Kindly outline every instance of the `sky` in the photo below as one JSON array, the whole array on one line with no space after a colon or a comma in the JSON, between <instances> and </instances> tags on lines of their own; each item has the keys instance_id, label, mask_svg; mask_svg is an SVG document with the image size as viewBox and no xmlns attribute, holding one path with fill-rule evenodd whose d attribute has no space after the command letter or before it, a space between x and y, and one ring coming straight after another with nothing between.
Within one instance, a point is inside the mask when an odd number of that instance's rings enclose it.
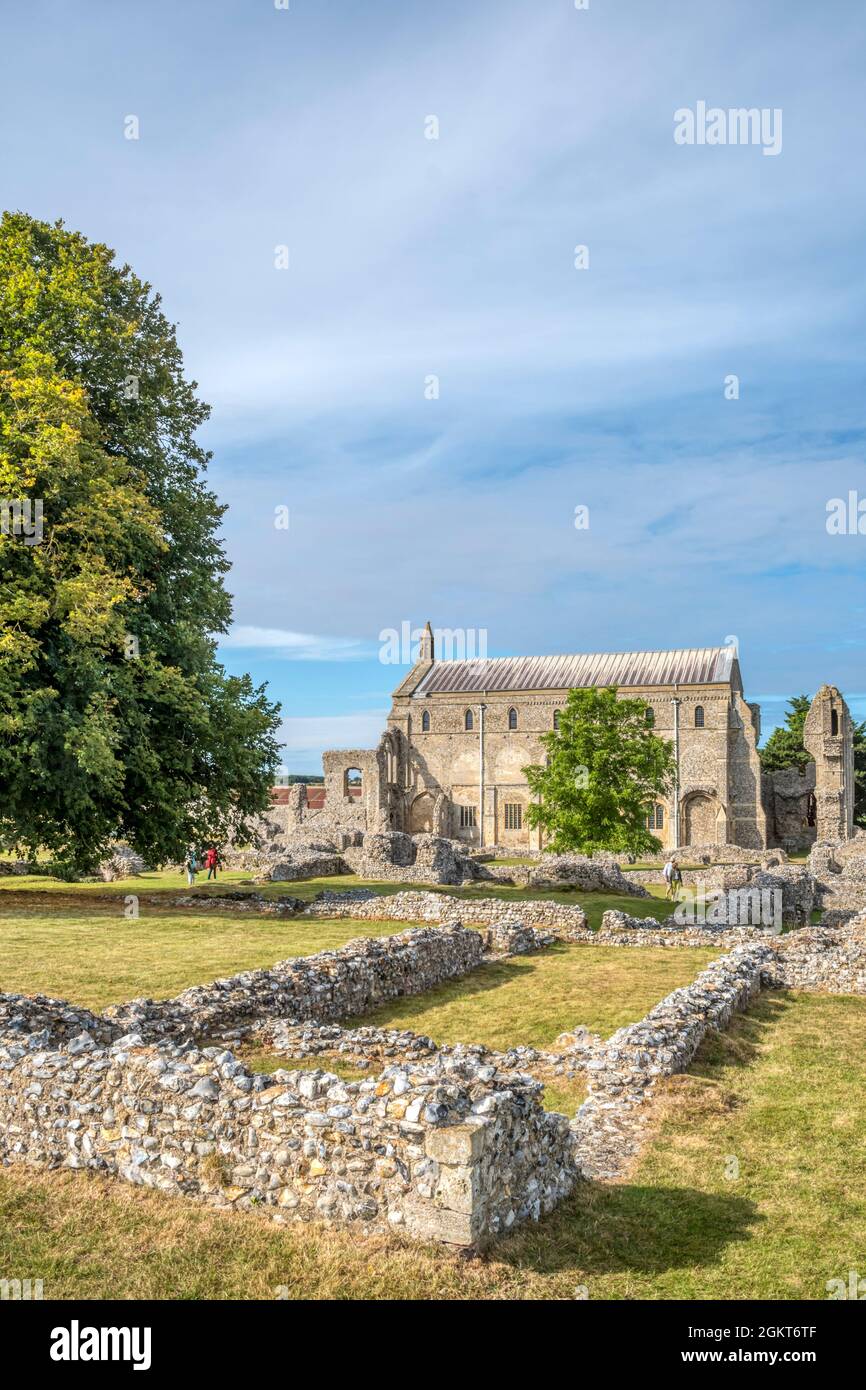
<instances>
[{"instance_id":1,"label":"sky","mask_svg":"<svg viewBox=\"0 0 866 1390\"><path fill-rule=\"evenodd\" d=\"M490 656L720 645L736 637L748 699L761 701L765 737L793 695L837 683L859 718L866 717L866 468L864 462L866 12L860 2L660 0L435 0L206 0L134 5L30 2L4 5L0 76L0 190L3 206L64 223L110 245L161 293L192 376L213 412L201 438L213 452L209 482L223 501L235 624L219 647L228 670L248 671L282 703L286 771L319 773L322 748L374 746L405 666L384 660L385 632L424 624L476 634ZM676 128L705 109L757 108L774 122L774 143L677 143ZM828 503L851 496L851 535L828 532Z\"/></svg>"}]
</instances>

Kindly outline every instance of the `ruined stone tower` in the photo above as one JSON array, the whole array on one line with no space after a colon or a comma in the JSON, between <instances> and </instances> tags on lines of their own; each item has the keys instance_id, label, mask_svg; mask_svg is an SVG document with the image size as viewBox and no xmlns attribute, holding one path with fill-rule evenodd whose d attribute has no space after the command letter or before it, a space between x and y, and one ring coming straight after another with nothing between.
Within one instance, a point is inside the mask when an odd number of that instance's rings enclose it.
<instances>
[{"instance_id":1,"label":"ruined stone tower","mask_svg":"<svg viewBox=\"0 0 866 1390\"><path fill-rule=\"evenodd\" d=\"M817 840L847 840L853 836L854 778L853 745L853 725L849 709L842 695L835 686L824 685L820 688L811 705L804 727L804 744L815 764L815 790Z\"/></svg>"}]
</instances>

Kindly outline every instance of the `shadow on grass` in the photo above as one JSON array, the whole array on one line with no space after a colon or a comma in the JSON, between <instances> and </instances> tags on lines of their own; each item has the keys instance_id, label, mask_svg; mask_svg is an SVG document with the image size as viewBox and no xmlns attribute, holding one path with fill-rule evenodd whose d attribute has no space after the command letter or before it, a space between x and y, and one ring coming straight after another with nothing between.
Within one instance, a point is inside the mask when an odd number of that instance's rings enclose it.
<instances>
[{"instance_id":1,"label":"shadow on grass","mask_svg":"<svg viewBox=\"0 0 866 1390\"><path fill-rule=\"evenodd\" d=\"M656 1275L670 1269L707 1266L717 1262L728 1245L749 1239L762 1218L755 1202L732 1193L715 1193L674 1186L592 1182L579 1185L570 1197L534 1227L525 1228L500 1244L492 1258L543 1274L572 1268L586 1275L630 1272ZM688 1071L668 1079L660 1096L680 1110L685 1105L695 1122L738 1105L737 1075L753 1065L781 1020L798 1003L795 994L774 990L763 993L724 1033L709 1032Z\"/></svg>"},{"instance_id":2,"label":"shadow on grass","mask_svg":"<svg viewBox=\"0 0 866 1390\"><path fill-rule=\"evenodd\" d=\"M747 1011L736 1016L728 1030L720 1033L712 1031L707 1034L685 1076L717 1081L736 1081L730 1073L749 1066L753 1063L765 1041L765 1036L796 1003L795 997L785 990L763 992L754 1002Z\"/></svg>"},{"instance_id":3,"label":"shadow on grass","mask_svg":"<svg viewBox=\"0 0 866 1390\"><path fill-rule=\"evenodd\" d=\"M397 998L369 1013L341 1020L341 1027L349 1029L365 1026L379 1026L377 1019L406 1020L427 1012L430 1008L453 1003L480 994L484 994L508 984L515 978L526 978L537 971L537 964L522 956L519 964L505 961L481 965L468 974L441 984L416 995L408 995ZM567 947L558 943L549 951L566 951Z\"/></svg>"},{"instance_id":4,"label":"shadow on grass","mask_svg":"<svg viewBox=\"0 0 866 1390\"><path fill-rule=\"evenodd\" d=\"M740 1196L702 1192L691 1188L590 1183L584 1184L536 1227L528 1228L499 1244L491 1254L496 1261L544 1274L572 1268L586 1275L622 1273L658 1274L671 1269L715 1264L730 1244L750 1239L755 1227L762 1219L754 1202Z\"/></svg>"}]
</instances>

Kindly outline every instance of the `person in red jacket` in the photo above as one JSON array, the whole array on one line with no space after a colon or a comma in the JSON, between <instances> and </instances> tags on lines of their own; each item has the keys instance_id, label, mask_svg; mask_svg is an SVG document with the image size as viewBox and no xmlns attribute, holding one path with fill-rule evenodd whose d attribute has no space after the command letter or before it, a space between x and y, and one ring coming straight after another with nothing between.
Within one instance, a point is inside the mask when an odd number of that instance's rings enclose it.
<instances>
[{"instance_id":1,"label":"person in red jacket","mask_svg":"<svg viewBox=\"0 0 866 1390\"><path fill-rule=\"evenodd\" d=\"M217 880L218 855L217 850L211 846L207 851L205 858L205 865L207 869L207 880L213 879Z\"/></svg>"}]
</instances>

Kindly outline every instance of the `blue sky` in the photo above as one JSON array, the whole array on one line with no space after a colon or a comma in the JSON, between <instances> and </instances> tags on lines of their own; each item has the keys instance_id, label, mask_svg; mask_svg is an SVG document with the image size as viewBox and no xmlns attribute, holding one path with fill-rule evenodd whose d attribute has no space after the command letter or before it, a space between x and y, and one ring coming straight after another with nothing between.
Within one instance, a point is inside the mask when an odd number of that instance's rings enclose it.
<instances>
[{"instance_id":1,"label":"blue sky","mask_svg":"<svg viewBox=\"0 0 866 1390\"><path fill-rule=\"evenodd\" d=\"M748 697L763 699L766 733L791 695L834 681L866 717L866 536L827 534L826 503L853 490L866 499L863 275L866 16L860 3L594 1L582 12L570 0L292 1L286 12L267 0L75 5L37 1L6 10L0 68L0 186L4 204L73 226L110 245L161 291L192 374L210 405L211 483L224 501L237 626L222 651L227 666L267 680L283 705L288 770L317 772L322 747L373 745L401 670L378 661L379 632L406 622L486 631L489 655L719 644L737 635ZM783 148L675 144L674 111L697 105L781 109ZM574 529L575 506L589 506L589 530ZM589 246L589 269L574 269L577 244ZM126 116L139 117L139 140L124 139ZM725 377L739 377L739 400L725 399ZM275 247L288 246L289 269L275 268ZM425 398L425 379L439 377L439 399ZM279 506L289 508L289 530L274 527ZM429 116L438 118L439 139L424 138Z\"/></svg>"}]
</instances>

